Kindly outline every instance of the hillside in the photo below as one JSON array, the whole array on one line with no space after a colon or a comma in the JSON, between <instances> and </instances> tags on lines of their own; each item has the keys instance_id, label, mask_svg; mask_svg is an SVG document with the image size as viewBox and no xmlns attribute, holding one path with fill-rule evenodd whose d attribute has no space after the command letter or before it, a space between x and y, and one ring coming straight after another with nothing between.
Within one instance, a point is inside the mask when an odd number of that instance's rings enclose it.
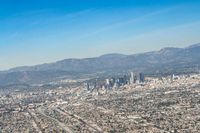
<instances>
[{"instance_id":1,"label":"hillside","mask_svg":"<svg viewBox=\"0 0 200 133\"><path fill-rule=\"evenodd\" d=\"M44 64L33 66L27 67L25 66L11 69L0 74L0 85L4 85L18 83L40 83L63 79L64 78L77 78L82 76L87 77L94 75L98 73L104 74L113 73L113 74L121 72L134 71L142 71L146 73L153 73L159 71L164 72L164 71L168 72L183 71L192 70L200 65L200 44L196 44L185 48L164 48L158 51L149 52L145 53L129 55L115 54L109 54L94 58L76 59L67 59L55 62L55 63Z\"/></svg>"}]
</instances>

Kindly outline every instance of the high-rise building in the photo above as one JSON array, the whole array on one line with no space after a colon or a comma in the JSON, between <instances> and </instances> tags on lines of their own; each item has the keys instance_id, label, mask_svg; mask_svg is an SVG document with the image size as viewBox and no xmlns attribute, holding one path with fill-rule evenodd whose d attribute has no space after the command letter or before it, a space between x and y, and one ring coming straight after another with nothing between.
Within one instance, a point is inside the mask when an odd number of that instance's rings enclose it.
<instances>
[{"instance_id":1,"label":"high-rise building","mask_svg":"<svg viewBox=\"0 0 200 133\"><path fill-rule=\"evenodd\" d=\"M137 78L136 74L134 77L134 81L132 82L136 83L137 79Z\"/></svg>"},{"instance_id":2,"label":"high-rise building","mask_svg":"<svg viewBox=\"0 0 200 133\"><path fill-rule=\"evenodd\" d=\"M86 82L85 85L88 91L90 90L90 86L88 82Z\"/></svg>"},{"instance_id":3,"label":"high-rise building","mask_svg":"<svg viewBox=\"0 0 200 133\"><path fill-rule=\"evenodd\" d=\"M106 79L106 89L111 89L112 88L111 81L110 79Z\"/></svg>"},{"instance_id":4,"label":"high-rise building","mask_svg":"<svg viewBox=\"0 0 200 133\"><path fill-rule=\"evenodd\" d=\"M135 75L132 71L130 77L130 82L131 84L136 83L137 79L136 73Z\"/></svg>"},{"instance_id":5,"label":"high-rise building","mask_svg":"<svg viewBox=\"0 0 200 133\"><path fill-rule=\"evenodd\" d=\"M98 88L97 87L97 82L95 80L94 85L94 89Z\"/></svg>"},{"instance_id":6,"label":"high-rise building","mask_svg":"<svg viewBox=\"0 0 200 133\"><path fill-rule=\"evenodd\" d=\"M106 85L109 85L110 84L110 80L108 79L106 79Z\"/></svg>"},{"instance_id":7,"label":"high-rise building","mask_svg":"<svg viewBox=\"0 0 200 133\"><path fill-rule=\"evenodd\" d=\"M130 77L130 82L131 84L134 83L134 73L132 71Z\"/></svg>"},{"instance_id":8,"label":"high-rise building","mask_svg":"<svg viewBox=\"0 0 200 133\"><path fill-rule=\"evenodd\" d=\"M145 79L144 74L143 73L139 73L139 83L143 83Z\"/></svg>"}]
</instances>

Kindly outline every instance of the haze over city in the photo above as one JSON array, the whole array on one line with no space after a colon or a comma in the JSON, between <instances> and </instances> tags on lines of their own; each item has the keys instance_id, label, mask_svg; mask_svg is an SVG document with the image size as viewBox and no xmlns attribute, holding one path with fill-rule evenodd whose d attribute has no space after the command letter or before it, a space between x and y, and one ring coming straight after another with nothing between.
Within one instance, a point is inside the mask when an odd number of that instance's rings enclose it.
<instances>
[{"instance_id":1,"label":"haze over city","mask_svg":"<svg viewBox=\"0 0 200 133\"><path fill-rule=\"evenodd\" d=\"M164 47L180 47L182 48L200 42L200 1L196 0L166 0L168 1L160 0L88 0L84 1L80 0L61 0L57 1L53 0L18 0L2 0L0 3L0 63L1 61L0 70L7 70L7 69L19 66L27 66L56 61L69 58L76 58L95 57L110 53L132 54L158 50Z\"/></svg>"},{"instance_id":2,"label":"haze over city","mask_svg":"<svg viewBox=\"0 0 200 133\"><path fill-rule=\"evenodd\" d=\"M200 133L200 0L0 0L0 114L0 133Z\"/></svg>"}]
</instances>

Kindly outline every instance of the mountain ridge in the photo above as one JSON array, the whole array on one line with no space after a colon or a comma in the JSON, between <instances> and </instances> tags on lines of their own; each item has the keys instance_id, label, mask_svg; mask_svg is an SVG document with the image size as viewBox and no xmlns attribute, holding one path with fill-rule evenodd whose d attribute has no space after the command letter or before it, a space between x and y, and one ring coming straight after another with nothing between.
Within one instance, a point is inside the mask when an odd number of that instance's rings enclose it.
<instances>
[{"instance_id":1,"label":"mountain ridge","mask_svg":"<svg viewBox=\"0 0 200 133\"><path fill-rule=\"evenodd\" d=\"M105 54L98 57L84 58L70 58L57 61L50 63L44 63L36 65L30 66L21 66L12 68L8 70L5 70L9 72L12 71L16 71L20 70L23 71L23 69L31 68L32 67L36 67L35 69L37 70L37 67L43 65L55 64L56 63L67 61L73 61L71 62L76 61L85 60L99 58L103 58L107 57L105 58L110 57L108 58L113 57L120 57L135 56L142 54L146 54L156 52L166 52L170 50L178 50L187 49L191 48L200 47L200 43L196 43L198 44L194 44L184 48L168 47L163 48L157 51L153 51L141 53L136 54L126 55L118 53L115 53Z\"/></svg>"},{"instance_id":2,"label":"mountain ridge","mask_svg":"<svg viewBox=\"0 0 200 133\"><path fill-rule=\"evenodd\" d=\"M97 57L90 58L76 59L70 58L72 59L66 59L62 60L52 63L48 63L32 66L25 66L13 68L0 74L0 85L2 84L27 83L40 83L63 79L64 78L72 78L85 77L85 75L89 77L92 75L96 75L100 73L102 74L109 74L109 73L113 74L131 71L148 73L150 72L154 73L156 71L160 71L173 72L178 71L193 70L193 68L200 65L200 44L195 44L184 48L177 48L169 47L161 49L157 51L154 51L143 53L129 55L125 55L116 53L108 54Z\"/></svg>"}]
</instances>

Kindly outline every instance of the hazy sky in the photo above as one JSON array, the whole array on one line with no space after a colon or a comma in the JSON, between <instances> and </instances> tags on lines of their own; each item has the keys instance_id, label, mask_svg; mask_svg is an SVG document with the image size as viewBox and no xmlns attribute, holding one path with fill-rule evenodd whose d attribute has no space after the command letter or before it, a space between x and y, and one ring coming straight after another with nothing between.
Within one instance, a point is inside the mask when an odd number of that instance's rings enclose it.
<instances>
[{"instance_id":1,"label":"hazy sky","mask_svg":"<svg viewBox=\"0 0 200 133\"><path fill-rule=\"evenodd\" d=\"M163 47L167 47L171 46L176 47L183 47L200 42L200 0L0 0L0 70L4 70L16 66L31 65L55 61L67 58L80 58L97 56L108 53L116 53L131 54L148 51L157 50Z\"/></svg>"}]
</instances>

